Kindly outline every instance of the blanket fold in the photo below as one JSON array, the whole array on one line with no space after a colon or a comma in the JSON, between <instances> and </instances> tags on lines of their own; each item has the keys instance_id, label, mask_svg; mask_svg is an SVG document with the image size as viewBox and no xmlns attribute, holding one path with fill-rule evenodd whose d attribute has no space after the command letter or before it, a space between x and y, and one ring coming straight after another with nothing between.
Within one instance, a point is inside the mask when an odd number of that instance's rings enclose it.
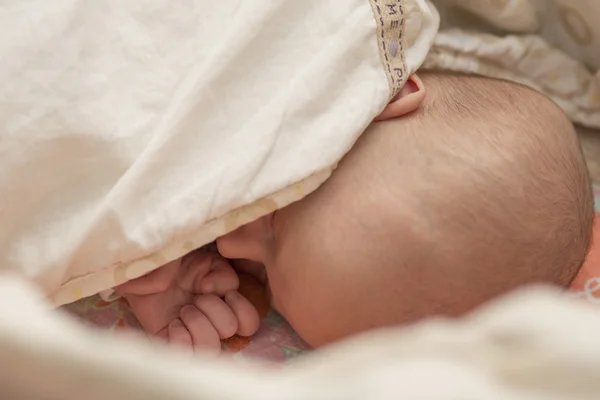
<instances>
[{"instance_id":1,"label":"blanket fold","mask_svg":"<svg viewBox=\"0 0 600 400\"><path fill-rule=\"evenodd\" d=\"M343 0L311 0L299 2L287 0L215 1L113 0L98 3L74 0L60 0L50 4L40 0L21 3L10 2L0 6L0 23L7 34L0 42L1 118L3 122L0 138L0 217L0 261L3 269L17 270L39 283L57 306L112 287L146 273L258 217L304 197L320 185L368 125L422 63L438 29L438 13L422 0Z\"/></svg>"},{"instance_id":2,"label":"blanket fold","mask_svg":"<svg viewBox=\"0 0 600 400\"><path fill-rule=\"evenodd\" d=\"M578 123L600 128L600 3L593 0L306 0L209 1L113 0L94 2L80 0L30 1L0 3L0 57L0 193L0 399L209 399L383 399L409 398L560 399L599 399L600 387L600 316L595 308L546 289L527 290L486 307L459 321L428 321L413 327L368 334L319 353L283 370L260 370L204 358L186 358L146 341L109 335L78 324L52 307L81 299L142 275L250 221L300 199L318 188L376 115L419 67L480 74L525 83L549 95ZM586 285L580 297L597 294Z\"/></svg>"},{"instance_id":3,"label":"blanket fold","mask_svg":"<svg viewBox=\"0 0 600 400\"><path fill-rule=\"evenodd\" d=\"M532 87L553 99L575 123L594 128L600 128L600 26L597 21L600 16L600 2L592 0L437 0L435 2L441 15L441 29L424 64L425 68L476 74L513 81Z\"/></svg>"}]
</instances>

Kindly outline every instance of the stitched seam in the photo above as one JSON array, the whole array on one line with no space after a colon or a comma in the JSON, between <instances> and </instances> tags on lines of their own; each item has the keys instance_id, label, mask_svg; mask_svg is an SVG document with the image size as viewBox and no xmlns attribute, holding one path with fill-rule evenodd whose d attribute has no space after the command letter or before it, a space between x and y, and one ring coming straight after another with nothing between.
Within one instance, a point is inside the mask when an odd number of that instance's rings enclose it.
<instances>
[{"instance_id":1,"label":"stitched seam","mask_svg":"<svg viewBox=\"0 0 600 400\"><path fill-rule=\"evenodd\" d=\"M381 60L383 64L387 79L390 92L390 98L394 96L405 82L406 68L405 52L406 48L405 27L405 9L404 0L370 0L377 26L377 37Z\"/></svg>"}]
</instances>

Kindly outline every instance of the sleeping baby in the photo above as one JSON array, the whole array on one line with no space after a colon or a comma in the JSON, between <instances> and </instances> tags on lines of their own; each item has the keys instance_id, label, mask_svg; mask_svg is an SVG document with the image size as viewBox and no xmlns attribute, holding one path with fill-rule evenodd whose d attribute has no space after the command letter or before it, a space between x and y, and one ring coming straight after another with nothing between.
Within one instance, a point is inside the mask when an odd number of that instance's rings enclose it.
<instances>
[{"instance_id":1,"label":"sleeping baby","mask_svg":"<svg viewBox=\"0 0 600 400\"><path fill-rule=\"evenodd\" d=\"M477 77L425 72L421 77L414 76L352 148L326 183L302 200L259 219L216 240L220 254L267 282L273 304L308 343L317 347L369 329L409 323L431 316L458 316L496 296L526 284L542 282L567 287L583 264L590 242L593 214L592 194L585 164L572 125L559 108L540 94L517 84ZM253 305L238 292L239 279L230 262L213 252L198 250L149 274L118 287L147 332L186 348L220 349L220 340L236 334L250 336L259 328L259 316Z\"/></svg>"}]
</instances>

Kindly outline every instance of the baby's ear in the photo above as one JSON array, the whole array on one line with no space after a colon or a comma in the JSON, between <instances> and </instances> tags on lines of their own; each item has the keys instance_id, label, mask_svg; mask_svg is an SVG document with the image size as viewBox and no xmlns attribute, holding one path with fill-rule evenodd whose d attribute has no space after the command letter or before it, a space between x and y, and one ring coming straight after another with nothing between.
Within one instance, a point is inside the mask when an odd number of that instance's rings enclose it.
<instances>
[{"instance_id":1,"label":"baby's ear","mask_svg":"<svg viewBox=\"0 0 600 400\"><path fill-rule=\"evenodd\" d=\"M401 90L390 102L381 114L374 119L374 121L382 121L400 117L410 113L416 110L420 106L424 99L425 95L425 88L423 83L419 77L415 74L412 74L409 78Z\"/></svg>"}]
</instances>

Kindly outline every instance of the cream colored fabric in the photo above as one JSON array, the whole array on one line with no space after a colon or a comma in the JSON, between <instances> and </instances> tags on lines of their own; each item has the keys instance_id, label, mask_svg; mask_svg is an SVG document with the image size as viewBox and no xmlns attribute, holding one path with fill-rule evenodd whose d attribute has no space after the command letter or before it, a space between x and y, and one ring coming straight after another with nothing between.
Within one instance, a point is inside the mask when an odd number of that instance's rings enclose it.
<instances>
[{"instance_id":1,"label":"cream colored fabric","mask_svg":"<svg viewBox=\"0 0 600 400\"><path fill-rule=\"evenodd\" d=\"M441 14L442 28L425 63L426 68L449 70L478 74L520 82L545 93L564 109L574 122L600 129L600 22L600 2L596 0L435 0Z\"/></svg>"},{"instance_id":2,"label":"cream colored fabric","mask_svg":"<svg viewBox=\"0 0 600 400\"><path fill-rule=\"evenodd\" d=\"M0 267L19 272L41 284L57 306L112 287L150 271L249 221L301 198L319 186L356 139L423 60L438 28L437 14L423 0L288 0L220 1L113 0L101 1L67 0L8 1L0 4L0 59L0 121Z\"/></svg>"},{"instance_id":3,"label":"cream colored fabric","mask_svg":"<svg viewBox=\"0 0 600 400\"><path fill-rule=\"evenodd\" d=\"M590 306L548 291L526 292L485 309L459 323L433 321L405 330L391 330L349 341L322 353L315 353L281 370L268 370L204 358L190 359L144 342L89 329L50 309L24 281L2 277L0 283L0 398L13 400L62 399L177 400L300 399L388 400L397 399L590 400L598 399L600 391L600 335L600 312Z\"/></svg>"}]
</instances>

